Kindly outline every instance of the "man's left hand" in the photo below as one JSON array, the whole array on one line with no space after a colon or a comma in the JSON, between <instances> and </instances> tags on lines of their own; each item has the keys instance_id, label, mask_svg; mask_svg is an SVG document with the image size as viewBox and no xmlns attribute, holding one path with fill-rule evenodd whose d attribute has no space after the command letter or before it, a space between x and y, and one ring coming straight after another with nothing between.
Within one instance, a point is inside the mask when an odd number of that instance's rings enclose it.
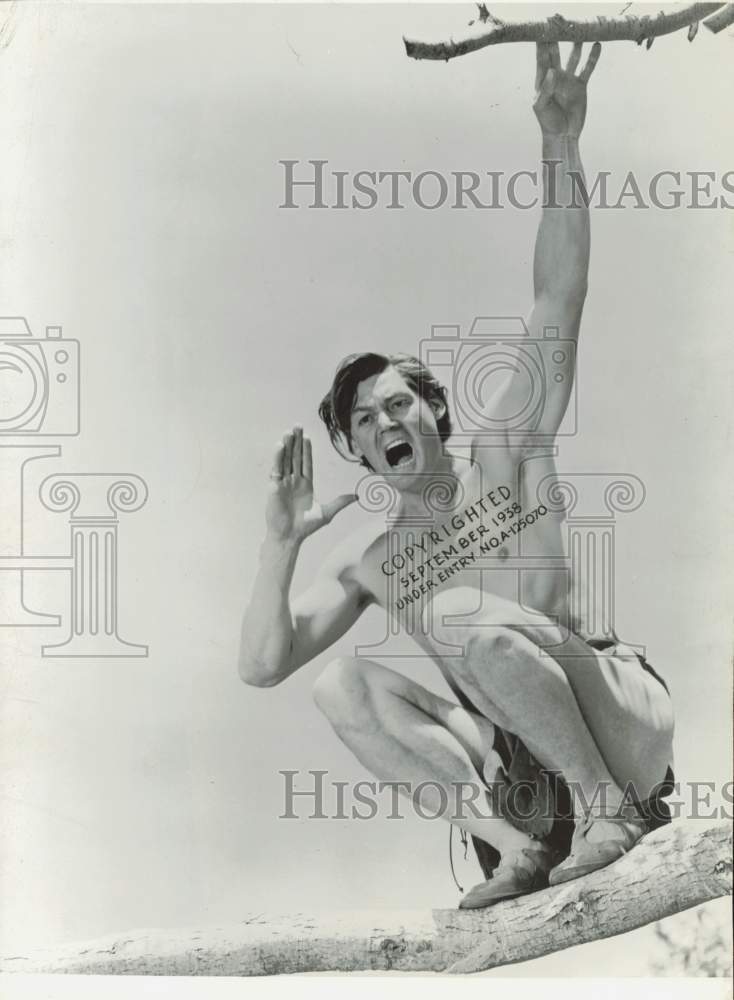
<instances>
[{"instance_id":1,"label":"man's left hand","mask_svg":"<svg viewBox=\"0 0 734 1000\"><path fill-rule=\"evenodd\" d=\"M587 98L587 83L598 61L601 51L600 42L594 43L585 65L579 74L575 76L582 50L582 43L574 44L565 69L562 68L558 43L537 43L536 99L533 108L545 136L569 136L577 139L583 127L586 114Z\"/></svg>"}]
</instances>

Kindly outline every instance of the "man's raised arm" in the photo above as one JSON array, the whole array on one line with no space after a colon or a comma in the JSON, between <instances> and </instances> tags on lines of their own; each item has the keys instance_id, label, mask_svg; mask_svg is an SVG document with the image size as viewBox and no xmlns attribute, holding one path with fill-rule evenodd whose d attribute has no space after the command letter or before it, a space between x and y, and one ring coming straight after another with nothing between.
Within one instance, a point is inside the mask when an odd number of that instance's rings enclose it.
<instances>
[{"instance_id":1,"label":"man's raised arm","mask_svg":"<svg viewBox=\"0 0 734 1000\"><path fill-rule=\"evenodd\" d=\"M277 447L270 477L271 483L266 512L267 533L260 552L260 565L253 585L251 599L243 617L238 667L241 680L256 686L271 686L280 682L342 635L362 611L361 594L349 578L332 567L323 572L303 597L291 607L289 592L300 547L305 538L332 520L333 516L357 498L354 494L345 494L326 504L320 504L314 499L311 444L300 428L294 428Z\"/></svg>"},{"instance_id":2,"label":"man's raised arm","mask_svg":"<svg viewBox=\"0 0 734 1000\"><path fill-rule=\"evenodd\" d=\"M541 127L544 192L542 216L535 247L534 266L534 305L528 325L532 338L543 338L543 327L558 327L560 338L576 340L578 334L587 287L590 239L588 207L579 188L583 173L579 150L579 137L585 121L587 101L587 84L599 58L601 47L597 42L592 48L584 68L576 75L582 49L581 44L574 44L565 70L561 65L558 43L537 45L536 98L534 110ZM541 426L536 430L541 434L553 434L557 432L569 401L574 372L574 353L569 353L565 379L548 383Z\"/></svg>"},{"instance_id":3,"label":"man's raised arm","mask_svg":"<svg viewBox=\"0 0 734 1000\"><path fill-rule=\"evenodd\" d=\"M543 187L543 210L535 246L534 265L534 305L527 323L532 340L543 340L545 327L557 328L560 339L577 340L586 293L590 240L588 204L585 199L583 172L579 151L579 137L585 120L587 84L600 55L601 47L597 42L592 48L584 68L576 75L582 48L581 44L574 45L565 69L561 67L558 43L538 43L537 50L536 96L533 108L542 131ZM566 352L566 361L554 363L553 376L564 375L560 380L548 374L543 410L539 426L534 426L528 440L519 436L507 442L510 449L517 448L522 455L536 434L545 439L557 433L570 399L575 367L575 352ZM516 413L526 404L527 388L520 365L517 378L512 377L488 403L488 410L500 413Z\"/></svg>"}]
</instances>

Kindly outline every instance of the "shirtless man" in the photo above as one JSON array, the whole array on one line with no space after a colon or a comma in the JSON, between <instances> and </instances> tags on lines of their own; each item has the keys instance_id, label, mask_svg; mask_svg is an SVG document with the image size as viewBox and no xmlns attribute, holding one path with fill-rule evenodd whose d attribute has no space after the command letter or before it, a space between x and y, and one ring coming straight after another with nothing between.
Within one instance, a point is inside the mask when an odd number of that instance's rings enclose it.
<instances>
[{"instance_id":1,"label":"shirtless man","mask_svg":"<svg viewBox=\"0 0 734 1000\"><path fill-rule=\"evenodd\" d=\"M417 534L415 515L439 517L427 508L426 477L453 481L463 511L484 496L486 512L465 531L502 514L508 521L538 506L538 484L556 471L547 444L558 430L570 397L574 360L571 355L563 381L548 380L541 425L525 436L507 434L499 446L482 449L477 441L467 462L443 447L451 427L445 391L416 359L365 354L344 360L320 410L335 445L389 482L399 493L400 511L389 532L369 524L332 552L308 590L291 602L289 590L301 543L357 497L351 493L321 505L314 497L311 443L298 426L285 435L275 454L266 516L267 531L251 599L243 620L238 672L245 683L262 687L275 686L342 638L367 607L376 604L399 620L442 672L461 704L438 696L400 674L367 659L339 655L315 682L315 701L343 741L378 780L431 782L421 798L434 805L438 785L451 797L459 783L481 783L495 743L495 726L517 737L541 766L561 775L572 789L575 827L569 856L560 861L545 843L496 813L462 814L459 825L500 852L494 878L472 889L461 906L480 906L574 878L614 861L650 829L625 795L632 786L634 802L645 802L672 765L673 712L667 688L622 644L595 649L570 618L568 569L523 570L520 576L501 567L509 546L492 550L493 568L479 572L468 565L451 574L433 575L416 602L399 611L390 559L396 535L401 545ZM535 113L541 127L543 160L556 161L556 208L544 207L536 243L534 267L535 302L527 324L532 337L540 337L545 326L558 327L561 339L577 339L586 291L589 250L589 213L586 207L570 203L570 171L581 172L578 141L585 117L587 84L601 52L597 42L580 72L581 45L575 45L563 69L557 44L538 44ZM522 551L563 558L561 517L549 513L522 528ZM511 378L490 403L490 412L516 412L526 388Z\"/></svg>"}]
</instances>

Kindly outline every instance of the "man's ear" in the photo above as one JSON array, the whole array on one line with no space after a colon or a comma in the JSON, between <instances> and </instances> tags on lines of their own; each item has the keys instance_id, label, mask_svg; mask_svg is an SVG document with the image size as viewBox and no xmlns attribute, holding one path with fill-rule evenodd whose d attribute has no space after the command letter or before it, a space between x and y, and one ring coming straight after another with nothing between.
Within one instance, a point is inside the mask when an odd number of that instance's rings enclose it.
<instances>
[{"instance_id":1,"label":"man's ear","mask_svg":"<svg viewBox=\"0 0 734 1000\"><path fill-rule=\"evenodd\" d=\"M436 421L440 420L447 412L447 408L446 403L442 400L434 397L429 404L434 414Z\"/></svg>"}]
</instances>

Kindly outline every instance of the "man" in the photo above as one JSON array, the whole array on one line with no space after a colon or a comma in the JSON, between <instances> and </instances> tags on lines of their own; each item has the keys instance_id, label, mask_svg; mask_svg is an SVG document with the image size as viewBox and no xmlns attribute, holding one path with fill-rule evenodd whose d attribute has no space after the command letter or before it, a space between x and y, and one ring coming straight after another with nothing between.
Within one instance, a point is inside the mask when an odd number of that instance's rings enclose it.
<instances>
[{"instance_id":1,"label":"man","mask_svg":"<svg viewBox=\"0 0 734 1000\"><path fill-rule=\"evenodd\" d=\"M457 786L484 781L486 809L462 813L459 824L500 856L495 872L464 899L461 906L483 906L588 873L618 858L655 824L648 807L671 774L673 715L668 689L651 668L620 643L585 638L569 614L569 582L566 568L521 571L503 572L502 566L522 530L523 551L560 559L563 555L560 518L538 507L538 484L556 471L546 443L557 432L570 397L575 355L567 354L560 381L548 376L541 424L525 435L507 434L491 450L474 445L467 468L443 447L451 428L445 391L415 358L359 354L342 363L319 411L339 451L389 480L399 495L400 508L389 532L368 525L332 552L307 592L291 602L288 592L301 543L357 497L350 493L322 506L314 498L311 444L299 427L285 435L275 454L261 563L243 622L239 669L243 681L260 687L277 684L342 638L367 607L376 604L398 619L439 667L460 705L373 661L342 656L332 661L317 681L314 698L343 741L379 780L425 783L422 801L436 805L430 789L456 796ZM535 111L542 133L543 161L557 161L555 199L544 207L535 249L535 303L527 324L533 338L552 325L566 341L577 339L586 291L589 250L589 209L571 197L571 173L582 176L578 142L585 118L587 84L601 53L597 42L580 73L581 44L574 46L564 70L557 44L538 44ZM558 775L570 790L576 828L565 860L554 850L546 823L521 822L492 784L498 760L508 775ZM484 552L493 569L472 570L470 554L454 559L439 544L454 533ZM489 414L518 410L525 389L512 377L490 404ZM429 499L429 483L449 483L450 501L442 519ZM497 757L503 736L512 753ZM435 533L415 527L429 518ZM550 783L544 797L554 800Z\"/></svg>"}]
</instances>

